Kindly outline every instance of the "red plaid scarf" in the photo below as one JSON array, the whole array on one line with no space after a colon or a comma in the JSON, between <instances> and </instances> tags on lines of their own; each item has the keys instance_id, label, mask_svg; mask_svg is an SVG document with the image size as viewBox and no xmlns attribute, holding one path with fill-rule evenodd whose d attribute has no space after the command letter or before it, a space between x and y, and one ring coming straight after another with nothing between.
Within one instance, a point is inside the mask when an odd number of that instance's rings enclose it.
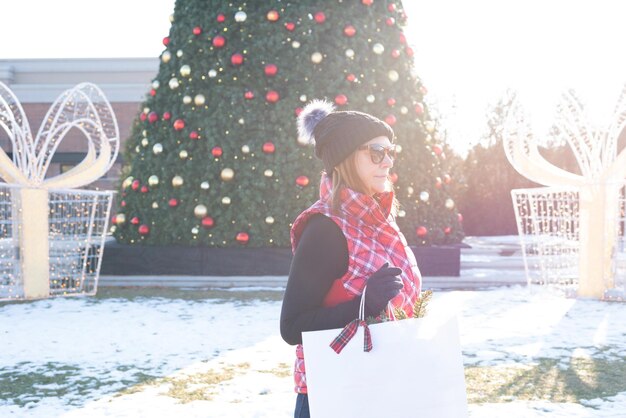
<instances>
[{"instance_id":1,"label":"red plaid scarf","mask_svg":"<svg viewBox=\"0 0 626 418\"><path fill-rule=\"evenodd\" d=\"M333 182L323 174L320 186L320 199L298 216L291 230L291 241L294 252L309 218L314 214L321 213L333 220L341 229L347 240L349 256L348 270L340 280L348 293L359 296L362 292L368 278L386 262L391 266L399 267L403 272L400 276L404 283L403 291L391 301L393 307L402 309L411 317L413 304L418 297L421 289L421 276L413 253L399 229L391 213L394 196L392 192L381 193L372 197L347 188L340 189L340 211L336 214L332 212L329 200ZM298 346L296 351L297 357L294 376L296 381L296 393L306 393L305 367L302 347Z\"/></svg>"}]
</instances>

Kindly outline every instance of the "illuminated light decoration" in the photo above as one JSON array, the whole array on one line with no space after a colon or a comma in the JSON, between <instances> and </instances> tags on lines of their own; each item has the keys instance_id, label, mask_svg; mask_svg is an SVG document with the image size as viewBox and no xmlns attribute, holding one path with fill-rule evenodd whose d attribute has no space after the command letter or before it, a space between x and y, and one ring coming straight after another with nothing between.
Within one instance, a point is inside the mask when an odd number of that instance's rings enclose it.
<instances>
[{"instance_id":1,"label":"illuminated light decoration","mask_svg":"<svg viewBox=\"0 0 626 418\"><path fill-rule=\"evenodd\" d=\"M248 90L244 93L244 97L246 100L250 100L254 99L255 96L253 92Z\"/></svg>"},{"instance_id":2,"label":"illuminated light decoration","mask_svg":"<svg viewBox=\"0 0 626 418\"><path fill-rule=\"evenodd\" d=\"M221 35L216 35L212 40L212 45L216 48L220 48L224 47L226 43L226 39L225 37Z\"/></svg>"},{"instance_id":3,"label":"illuminated light decoration","mask_svg":"<svg viewBox=\"0 0 626 418\"><path fill-rule=\"evenodd\" d=\"M196 131L191 131L189 134L189 138L193 140L195 140L199 139L199 133Z\"/></svg>"},{"instance_id":4,"label":"illuminated light decoration","mask_svg":"<svg viewBox=\"0 0 626 418\"><path fill-rule=\"evenodd\" d=\"M265 75L269 77L275 77L278 71L278 67L274 64L266 64L264 68Z\"/></svg>"},{"instance_id":5,"label":"illuminated light decoration","mask_svg":"<svg viewBox=\"0 0 626 418\"><path fill-rule=\"evenodd\" d=\"M223 23L226 19L225 15L221 13L216 16L216 21L219 23Z\"/></svg>"},{"instance_id":6,"label":"illuminated light decoration","mask_svg":"<svg viewBox=\"0 0 626 418\"><path fill-rule=\"evenodd\" d=\"M277 10L270 10L267 14L266 16L267 20L271 22L275 22L279 20L280 16Z\"/></svg>"},{"instance_id":7,"label":"illuminated light decoration","mask_svg":"<svg viewBox=\"0 0 626 418\"><path fill-rule=\"evenodd\" d=\"M235 238L237 242L243 245L247 244L249 241L249 234L245 232L239 232L238 234L237 232L236 238Z\"/></svg>"},{"instance_id":8,"label":"illuminated light decoration","mask_svg":"<svg viewBox=\"0 0 626 418\"><path fill-rule=\"evenodd\" d=\"M150 232L150 227L147 225L144 224L140 226L139 225L138 232L140 235L145 236L149 234Z\"/></svg>"},{"instance_id":9,"label":"illuminated light decoration","mask_svg":"<svg viewBox=\"0 0 626 418\"><path fill-rule=\"evenodd\" d=\"M164 37L162 41L163 45L167 47L168 46L170 42L170 38L168 37Z\"/></svg>"},{"instance_id":10,"label":"illuminated light decoration","mask_svg":"<svg viewBox=\"0 0 626 418\"><path fill-rule=\"evenodd\" d=\"M320 12L316 12L314 16L314 19L316 23L321 24L325 22L326 21L326 17L324 13L325 12L318 11Z\"/></svg>"},{"instance_id":11,"label":"illuminated light decoration","mask_svg":"<svg viewBox=\"0 0 626 418\"><path fill-rule=\"evenodd\" d=\"M244 59L243 55L239 53L236 53L231 56L231 64L234 66L240 66L243 64L244 60Z\"/></svg>"},{"instance_id":12,"label":"illuminated light decoration","mask_svg":"<svg viewBox=\"0 0 626 418\"><path fill-rule=\"evenodd\" d=\"M305 187L309 185L309 181L310 182L308 177L304 175L303 175L296 177L296 184L301 187Z\"/></svg>"},{"instance_id":13,"label":"illuminated light decoration","mask_svg":"<svg viewBox=\"0 0 626 418\"><path fill-rule=\"evenodd\" d=\"M420 226L416 228L416 235L420 238L425 238L428 234L428 229L424 226Z\"/></svg>"},{"instance_id":14,"label":"illuminated light decoration","mask_svg":"<svg viewBox=\"0 0 626 418\"><path fill-rule=\"evenodd\" d=\"M213 157L218 158L222 156L223 152L222 148L218 146L216 146L212 148L211 153Z\"/></svg>"},{"instance_id":15,"label":"illuminated light decoration","mask_svg":"<svg viewBox=\"0 0 626 418\"><path fill-rule=\"evenodd\" d=\"M275 151L275 147L274 143L267 141L269 142L265 142L262 147L262 151L267 154L273 154Z\"/></svg>"},{"instance_id":16,"label":"illuminated light decoration","mask_svg":"<svg viewBox=\"0 0 626 418\"><path fill-rule=\"evenodd\" d=\"M295 23L291 22L287 22L286 24L285 22L285 28L289 31L294 31L295 29Z\"/></svg>"},{"instance_id":17,"label":"illuminated light decoration","mask_svg":"<svg viewBox=\"0 0 626 418\"><path fill-rule=\"evenodd\" d=\"M199 26L197 26L193 28L192 33L196 36L198 36L202 34L202 28Z\"/></svg>"},{"instance_id":18,"label":"illuminated light decoration","mask_svg":"<svg viewBox=\"0 0 626 418\"><path fill-rule=\"evenodd\" d=\"M185 127L185 123L183 119L178 119L173 122L173 127L176 131L180 131L184 129Z\"/></svg>"},{"instance_id":19,"label":"illuminated light decoration","mask_svg":"<svg viewBox=\"0 0 626 418\"><path fill-rule=\"evenodd\" d=\"M346 27L345 25L343 32L345 36L350 37L354 37L356 34L356 30L354 26L352 25L347 25Z\"/></svg>"},{"instance_id":20,"label":"illuminated light decoration","mask_svg":"<svg viewBox=\"0 0 626 418\"><path fill-rule=\"evenodd\" d=\"M213 227L214 225L214 220L213 218L209 216L206 216L202 218L201 223L202 227L206 228L204 229L209 229Z\"/></svg>"},{"instance_id":21,"label":"illuminated light decoration","mask_svg":"<svg viewBox=\"0 0 626 418\"><path fill-rule=\"evenodd\" d=\"M179 203L178 199L174 198L170 198L168 202L169 207L174 208L178 206L179 204Z\"/></svg>"},{"instance_id":22,"label":"illuminated light decoration","mask_svg":"<svg viewBox=\"0 0 626 418\"><path fill-rule=\"evenodd\" d=\"M394 124L398 121L397 120L395 116L396 115L390 114L385 117L385 122L391 126L396 125Z\"/></svg>"},{"instance_id":23,"label":"illuminated light decoration","mask_svg":"<svg viewBox=\"0 0 626 418\"><path fill-rule=\"evenodd\" d=\"M347 104L348 102L348 98L344 94L340 94L336 96L334 100L337 105L339 106L343 106Z\"/></svg>"},{"instance_id":24,"label":"illuminated light decoration","mask_svg":"<svg viewBox=\"0 0 626 418\"><path fill-rule=\"evenodd\" d=\"M275 103L279 101L280 100L280 96L278 92L273 90L271 90L266 93L266 101L270 103Z\"/></svg>"}]
</instances>

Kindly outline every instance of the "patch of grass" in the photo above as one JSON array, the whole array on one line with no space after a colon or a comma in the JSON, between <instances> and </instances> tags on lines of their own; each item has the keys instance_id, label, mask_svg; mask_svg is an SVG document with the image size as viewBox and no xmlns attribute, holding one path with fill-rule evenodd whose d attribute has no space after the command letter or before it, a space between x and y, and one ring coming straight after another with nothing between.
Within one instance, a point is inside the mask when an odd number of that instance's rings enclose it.
<instances>
[{"instance_id":1,"label":"patch of grass","mask_svg":"<svg viewBox=\"0 0 626 418\"><path fill-rule=\"evenodd\" d=\"M278 366L268 370L259 370L260 373L265 373L272 374L280 378L285 377L291 376L292 372L292 366L289 365L285 363L280 363L277 365Z\"/></svg>"},{"instance_id":2,"label":"patch of grass","mask_svg":"<svg viewBox=\"0 0 626 418\"><path fill-rule=\"evenodd\" d=\"M573 358L565 369L559 360L542 358L538 360L537 364L508 367L500 366L479 367L475 366L465 368L465 376L467 388L468 402L473 403L489 403L507 402L515 400L544 400L552 402L573 402L578 403L582 400L614 396L618 393L626 391L626 357L619 360L610 360L586 358Z\"/></svg>"}]
</instances>

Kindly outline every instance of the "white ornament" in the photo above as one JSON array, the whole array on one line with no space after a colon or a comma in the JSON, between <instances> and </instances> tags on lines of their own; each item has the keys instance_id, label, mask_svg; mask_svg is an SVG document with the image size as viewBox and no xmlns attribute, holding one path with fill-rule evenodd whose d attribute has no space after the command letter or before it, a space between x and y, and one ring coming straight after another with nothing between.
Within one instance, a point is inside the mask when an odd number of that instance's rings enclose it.
<instances>
[{"instance_id":1,"label":"white ornament","mask_svg":"<svg viewBox=\"0 0 626 418\"><path fill-rule=\"evenodd\" d=\"M454 201L450 198L447 198L445 202L445 207L448 209L453 209L455 205Z\"/></svg>"},{"instance_id":2,"label":"white ornament","mask_svg":"<svg viewBox=\"0 0 626 418\"><path fill-rule=\"evenodd\" d=\"M394 70L390 70L388 73L388 77L390 81L395 82L396 82L399 80L399 76L398 72Z\"/></svg>"},{"instance_id":3,"label":"white ornament","mask_svg":"<svg viewBox=\"0 0 626 418\"><path fill-rule=\"evenodd\" d=\"M202 190L208 190L210 187L210 185L208 181L203 181L200 186Z\"/></svg>"},{"instance_id":4,"label":"white ornament","mask_svg":"<svg viewBox=\"0 0 626 418\"><path fill-rule=\"evenodd\" d=\"M242 153L246 154L250 153L250 147L247 145L243 145L241 149L242 151Z\"/></svg>"},{"instance_id":5,"label":"white ornament","mask_svg":"<svg viewBox=\"0 0 626 418\"><path fill-rule=\"evenodd\" d=\"M307 101L307 96L303 94L304 95L302 95L299 97L300 101L304 103L305 102Z\"/></svg>"},{"instance_id":6,"label":"white ornament","mask_svg":"<svg viewBox=\"0 0 626 418\"><path fill-rule=\"evenodd\" d=\"M171 60L171 55L170 51L164 51L161 56L161 58L162 62L167 63Z\"/></svg>"},{"instance_id":7,"label":"white ornament","mask_svg":"<svg viewBox=\"0 0 626 418\"><path fill-rule=\"evenodd\" d=\"M162 144L158 143L154 145L152 149L154 154L157 155L161 154L163 152L163 148Z\"/></svg>"},{"instance_id":8,"label":"white ornament","mask_svg":"<svg viewBox=\"0 0 626 418\"><path fill-rule=\"evenodd\" d=\"M197 94L194 98L194 104L197 106L201 106L205 104L205 96L202 94Z\"/></svg>"},{"instance_id":9,"label":"white ornament","mask_svg":"<svg viewBox=\"0 0 626 418\"><path fill-rule=\"evenodd\" d=\"M221 201L223 205L230 205L231 203L231 198L227 196L226 196L222 198Z\"/></svg>"},{"instance_id":10,"label":"white ornament","mask_svg":"<svg viewBox=\"0 0 626 418\"><path fill-rule=\"evenodd\" d=\"M295 41L292 42L292 46L295 50L296 49L300 48L301 44L299 43L301 42Z\"/></svg>"},{"instance_id":11,"label":"white ornament","mask_svg":"<svg viewBox=\"0 0 626 418\"><path fill-rule=\"evenodd\" d=\"M314 52L311 56L311 60L314 64L318 64L322 62L323 58L323 55L319 52Z\"/></svg>"},{"instance_id":12,"label":"white ornament","mask_svg":"<svg viewBox=\"0 0 626 418\"><path fill-rule=\"evenodd\" d=\"M265 222L270 225L274 223L275 221L275 220L272 216L268 216L265 218Z\"/></svg>"},{"instance_id":13,"label":"white ornament","mask_svg":"<svg viewBox=\"0 0 626 418\"><path fill-rule=\"evenodd\" d=\"M372 49L375 54L381 55L384 51L385 49L383 45L379 43L377 43L373 45Z\"/></svg>"},{"instance_id":14,"label":"white ornament","mask_svg":"<svg viewBox=\"0 0 626 418\"><path fill-rule=\"evenodd\" d=\"M177 50L176 54L178 58L181 58L183 55L184 54L182 50Z\"/></svg>"},{"instance_id":15,"label":"white ornament","mask_svg":"<svg viewBox=\"0 0 626 418\"><path fill-rule=\"evenodd\" d=\"M375 96L371 94L366 97L366 101L369 103L374 103L375 99Z\"/></svg>"},{"instance_id":16,"label":"white ornament","mask_svg":"<svg viewBox=\"0 0 626 418\"><path fill-rule=\"evenodd\" d=\"M179 86L179 82L177 78L174 78L170 79L168 84L170 88L171 89L173 90L178 88Z\"/></svg>"},{"instance_id":17,"label":"white ornament","mask_svg":"<svg viewBox=\"0 0 626 418\"><path fill-rule=\"evenodd\" d=\"M182 65L179 71L182 77L189 77L191 74L191 69L189 65Z\"/></svg>"},{"instance_id":18,"label":"white ornament","mask_svg":"<svg viewBox=\"0 0 626 418\"><path fill-rule=\"evenodd\" d=\"M211 69L210 71L209 69L208 76L211 78L215 78L217 75L217 71L215 69Z\"/></svg>"},{"instance_id":19,"label":"white ornament","mask_svg":"<svg viewBox=\"0 0 626 418\"><path fill-rule=\"evenodd\" d=\"M345 52L346 57L350 59L353 59L355 55L355 51L351 49L347 49Z\"/></svg>"},{"instance_id":20,"label":"white ornament","mask_svg":"<svg viewBox=\"0 0 626 418\"><path fill-rule=\"evenodd\" d=\"M264 175L269 178L273 176L273 171L271 169L267 169L264 171Z\"/></svg>"},{"instance_id":21,"label":"white ornament","mask_svg":"<svg viewBox=\"0 0 626 418\"><path fill-rule=\"evenodd\" d=\"M183 98L183 102L186 106L187 105L191 104L192 100L191 96L187 95L186 94Z\"/></svg>"},{"instance_id":22,"label":"white ornament","mask_svg":"<svg viewBox=\"0 0 626 418\"><path fill-rule=\"evenodd\" d=\"M242 11L238 11L235 15L234 18L236 22L241 23L245 22L247 18L247 14L246 13Z\"/></svg>"},{"instance_id":23,"label":"white ornament","mask_svg":"<svg viewBox=\"0 0 626 418\"><path fill-rule=\"evenodd\" d=\"M159 80L153 80L152 84L151 84L153 89L157 90L160 86L160 84Z\"/></svg>"},{"instance_id":24,"label":"white ornament","mask_svg":"<svg viewBox=\"0 0 626 418\"><path fill-rule=\"evenodd\" d=\"M419 196L420 200L424 201L422 202L427 202L429 199L429 193L426 191L422 191Z\"/></svg>"}]
</instances>

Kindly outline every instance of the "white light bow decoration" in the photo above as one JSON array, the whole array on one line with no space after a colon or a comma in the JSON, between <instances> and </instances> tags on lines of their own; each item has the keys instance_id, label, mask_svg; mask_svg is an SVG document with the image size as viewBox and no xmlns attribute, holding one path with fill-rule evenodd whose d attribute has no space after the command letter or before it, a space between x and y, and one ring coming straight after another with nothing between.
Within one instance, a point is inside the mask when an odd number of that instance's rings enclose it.
<instances>
[{"instance_id":1,"label":"white light bow decoration","mask_svg":"<svg viewBox=\"0 0 626 418\"><path fill-rule=\"evenodd\" d=\"M0 82L0 128L7 134L12 147L12 159L0 148L0 176L10 187L14 209L13 221L20 229L12 235L19 235L20 263L25 298L47 297L49 293L49 279L50 275L48 234L49 204L48 193L54 189L70 189L88 185L106 173L115 162L119 149L119 130L112 108L101 90L92 83L82 83L62 93L54 102L45 116L37 135L33 138L26 116L15 94L5 85ZM67 172L54 176L46 176L54 155L62 141L71 130L78 131L85 136L87 151L82 161Z\"/></svg>"},{"instance_id":2,"label":"white light bow decoration","mask_svg":"<svg viewBox=\"0 0 626 418\"><path fill-rule=\"evenodd\" d=\"M572 173L555 166L549 162L539 153L538 144L533 135L528 116L523 110L517 98L513 101L504 130L504 145L507 158L517 171L531 180L546 186L567 187L577 191L579 198L579 260L578 295L583 297L602 298L606 289L614 288L614 256L617 237L619 216L618 211L620 190L626 176L626 148L617 155L618 138L626 126L626 86L623 87L608 126L603 129L595 128L586 115L579 100L570 92L563 94L557 109L555 124L575 155L581 174Z\"/></svg>"}]
</instances>

